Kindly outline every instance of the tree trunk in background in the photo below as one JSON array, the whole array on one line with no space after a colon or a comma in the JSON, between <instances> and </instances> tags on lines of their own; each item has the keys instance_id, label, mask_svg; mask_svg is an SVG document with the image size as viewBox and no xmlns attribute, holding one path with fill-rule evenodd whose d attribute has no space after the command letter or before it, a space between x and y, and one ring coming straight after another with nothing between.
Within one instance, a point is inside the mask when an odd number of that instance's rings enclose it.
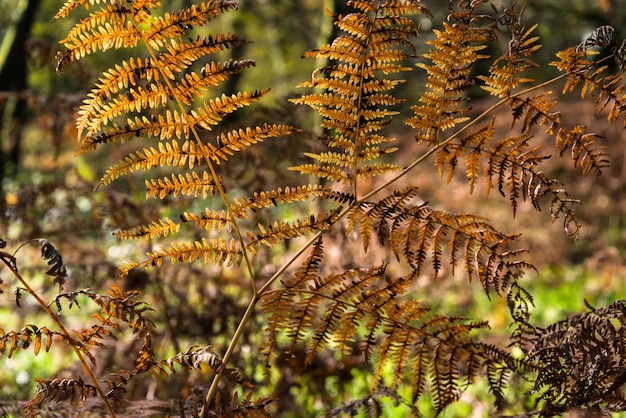
<instances>
[{"instance_id":1,"label":"tree trunk in background","mask_svg":"<svg viewBox=\"0 0 626 418\"><path fill-rule=\"evenodd\" d=\"M18 168L20 153L21 129L26 117L27 103L24 93L27 88L27 61L26 44L40 0L28 0L28 4L17 24L14 38L5 61L0 71L0 116L0 165L0 219L4 219L6 215L6 201L4 187L4 179L8 176L15 174Z\"/></svg>"}]
</instances>

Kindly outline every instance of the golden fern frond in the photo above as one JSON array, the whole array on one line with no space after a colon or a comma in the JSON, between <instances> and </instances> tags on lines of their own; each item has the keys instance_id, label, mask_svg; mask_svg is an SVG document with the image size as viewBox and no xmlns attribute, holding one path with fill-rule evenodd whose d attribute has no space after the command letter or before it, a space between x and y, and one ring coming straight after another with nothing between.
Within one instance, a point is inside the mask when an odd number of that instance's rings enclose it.
<instances>
[{"instance_id":1,"label":"golden fern frond","mask_svg":"<svg viewBox=\"0 0 626 418\"><path fill-rule=\"evenodd\" d=\"M6 331L0 328L0 356L5 354L8 349L7 357L11 358L12 354L18 347L22 349L27 349L32 346L34 355L38 355L43 345L45 352L49 351L54 341L54 337L58 337L63 340L64 335L58 332L49 330L46 326L40 328L34 325L27 325L19 331Z\"/></svg>"},{"instance_id":2,"label":"golden fern frond","mask_svg":"<svg viewBox=\"0 0 626 418\"><path fill-rule=\"evenodd\" d=\"M571 92L578 88L581 89L581 99L589 96L596 97L595 106L601 111L611 104L607 117L607 121L615 121L622 117L624 118L624 127L626 127L626 93L622 82L625 78L624 74L618 73L603 74L609 65L600 65L588 60L584 59L585 55L593 55L598 51L583 51L575 46L556 54L560 60L550 63L560 71L569 74L563 89L563 93ZM618 59L622 57L617 50L612 53Z\"/></svg>"},{"instance_id":3,"label":"golden fern frond","mask_svg":"<svg viewBox=\"0 0 626 418\"><path fill-rule=\"evenodd\" d=\"M83 130L87 130L87 136L82 142L87 145L108 142L118 137L114 142L123 142L134 137L156 136L162 139L174 137L189 137L189 122L177 111L165 110L165 116L158 114L149 119L145 116L127 119L126 125L122 127L115 125L97 136L98 131L116 116L149 107L154 108L165 106L173 94L165 92L166 87L159 79L161 72L168 74L172 72L171 67L182 64L175 62L169 62L179 57L163 57L168 61L155 66L151 60L131 59L107 71L82 105L76 122L81 137ZM188 73L179 81L175 82L174 95L189 106L194 98L209 87L215 86L228 78L229 74L234 74L252 65L252 60L236 61L231 60L224 63L214 62L205 65L198 74L194 72ZM195 121L205 129L211 129L211 125L216 125L223 116L251 102L232 105L241 98L224 96L204 110L204 119ZM194 48L194 56L212 52L216 49L207 47L201 41L202 48ZM138 86L138 79L145 80L146 87ZM261 95L265 93L252 92L249 96ZM174 68L179 72L185 68ZM122 85L125 90L120 92ZM186 56L181 59L190 59ZM175 78L173 74L169 78Z\"/></svg>"},{"instance_id":4,"label":"golden fern frond","mask_svg":"<svg viewBox=\"0 0 626 418\"><path fill-rule=\"evenodd\" d=\"M190 112L187 123L191 126L202 128L206 130L212 130L215 125L226 115L231 113L240 108L250 105L258 100L270 90L263 91L254 91L242 93L240 92L230 95L222 94L222 96L204 102L203 106Z\"/></svg>"},{"instance_id":5,"label":"golden fern frond","mask_svg":"<svg viewBox=\"0 0 626 418\"><path fill-rule=\"evenodd\" d=\"M157 147L144 148L143 150L135 153L131 153L121 161L107 169L107 170L95 187L96 190L109 184L118 178L136 171L142 170L146 171L153 167L162 167L166 166L181 167L187 167L192 170L196 165L203 164L205 155L209 152L210 147L204 147L203 151L198 149L193 141L184 141L182 148L175 139L167 142L160 142Z\"/></svg>"},{"instance_id":6,"label":"golden fern frond","mask_svg":"<svg viewBox=\"0 0 626 418\"><path fill-rule=\"evenodd\" d=\"M239 265L243 258L243 251L239 242L233 239L228 242L222 237L209 239L203 237L201 241L173 243L168 247L155 250L146 254L148 258L140 263L131 262L126 266L121 269L123 273L127 273L129 269L141 265L146 267L151 266L161 266L164 260L169 259L172 263L181 262L185 262L189 263L198 260L202 260L206 263L225 264L226 266Z\"/></svg>"},{"instance_id":7,"label":"golden fern frond","mask_svg":"<svg viewBox=\"0 0 626 418\"><path fill-rule=\"evenodd\" d=\"M153 179L145 181L147 191L146 195L146 199L155 198L163 199L168 196L175 197L179 195L187 195L196 197L201 196L205 199L208 195L213 196L217 193L217 188L216 184L211 176L206 170L201 173L202 178L197 172L187 172L185 175L181 174L172 174L170 178L166 177L156 180Z\"/></svg>"},{"instance_id":8,"label":"golden fern frond","mask_svg":"<svg viewBox=\"0 0 626 418\"><path fill-rule=\"evenodd\" d=\"M117 5L109 6L105 13L91 13L92 18L88 25L76 26L70 35L59 42L67 49L60 56L63 60L58 60L57 71L61 72L64 66L71 61L78 60L97 51L105 51L111 49L131 48L137 46L141 40L141 36L132 22L128 21L124 16L131 11ZM149 14L142 8L136 9L137 4L132 3L132 14L140 13L144 19ZM109 18L116 15L114 19Z\"/></svg>"},{"instance_id":9,"label":"golden fern frond","mask_svg":"<svg viewBox=\"0 0 626 418\"><path fill-rule=\"evenodd\" d=\"M252 252L256 252L255 247L260 244L270 247L279 242L299 237L307 233L319 231L326 231L336 222L338 213L341 211L341 207L326 213L320 213L316 216L312 214L304 218L297 219L292 222L276 221L265 226L258 224L258 232L254 233L248 232L247 235L249 241L246 248Z\"/></svg>"},{"instance_id":10,"label":"golden fern frond","mask_svg":"<svg viewBox=\"0 0 626 418\"><path fill-rule=\"evenodd\" d=\"M433 64L418 63L417 66L427 71L426 91L419 99L420 104L412 106L414 116L405 120L406 124L418 130L417 141L435 145L440 142L440 136L442 132L468 120L467 117L460 116L468 110L464 105L465 99L463 95L474 85L470 75L472 66L478 59L486 58L478 52L486 47L485 43L488 38L488 32L485 28L475 27L463 22L473 21L470 14L467 20L460 20L456 24L443 23L443 30L434 30L435 40L425 42L434 45L424 57L431 60Z\"/></svg>"},{"instance_id":11,"label":"golden fern frond","mask_svg":"<svg viewBox=\"0 0 626 418\"><path fill-rule=\"evenodd\" d=\"M186 105L191 105L198 96L209 87L217 86L219 83L228 79L229 75L236 74L247 68L255 65L254 60L243 60L237 61L229 60L223 63L210 63L201 68L200 74L193 72L185 74L180 81L177 81L174 90L174 95Z\"/></svg>"},{"instance_id":12,"label":"golden fern frond","mask_svg":"<svg viewBox=\"0 0 626 418\"><path fill-rule=\"evenodd\" d=\"M181 223L193 223L197 228L209 230L215 230L221 232L225 227L229 233L232 229L233 222L228 216L228 214L223 210L219 212L206 209L204 211L198 214L186 212L180 215Z\"/></svg>"},{"instance_id":13,"label":"golden fern frond","mask_svg":"<svg viewBox=\"0 0 626 418\"><path fill-rule=\"evenodd\" d=\"M180 228L180 223L174 223L170 218L165 218L158 221L155 221L147 225L143 225L135 227L129 230L122 230L114 232L113 235L121 239L128 239L145 238L150 239L162 236L164 237L178 232Z\"/></svg>"},{"instance_id":14,"label":"golden fern frond","mask_svg":"<svg viewBox=\"0 0 626 418\"><path fill-rule=\"evenodd\" d=\"M201 58L208 55L234 47L240 46L248 42L233 34L224 34L208 35L185 41L181 39L173 39L165 45L165 49L159 54L159 62L165 65L164 73L180 72L188 67ZM201 69L201 75L207 76L207 72L214 71L218 68L227 68L231 65L233 65L233 61L227 61L229 64L219 67L212 65L216 63L209 63L204 66L204 75ZM170 78L175 78L171 73Z\"/></svg>"},{"instance_id":15,"label":"golden fern frond","mask_svg":"<svg viewBox=\"0 0 626 418\"><path fill-rule=\"evenodd\" d=\"M237 217L243 219L247 219L249 215L248 212L285 204L295 202L299 202L308 200L312 197L317 197L326 196L327 193L323 186L319 185L308 184L302 186L279 188L268 191L255 192L251 198L234 198L231 207L231 212Z\"/></svg>"},{"instance_id":16,"label":"golden fern frond","mask_svg":"<svg viewBox=\"0 0 626 418\"><path fill-rule=\"evenodd\" d=\"M236 1L220 0L211 0L197 4L193 4L188 7L160 16L155 17L150 28L144 36L149 43L155 48L161 47L173 38L178 38L184 35L186 31L190 30L195 26L201 26L205 25L213 19L231 10L236 10L238 7Z\"/></svg>"},{"instance_id":17,"label":"golden fern frond","mask_svg":"<svg viewBox=\"0 0 626 418\"><path fill-rule=\"evenodd\" d=\"M400 64L414 49L410 39L418 34L416 23L402 15L414 13L427 13L426 9L414 2L347 2L357 11L346 15L333 15L334 25L345 34L336 38L332 43L306 53L305 57L330 60L330 64L314 71L311 80L297 86L302 87L324 89L322 93L307 94L290 101L311 107L322 116L321 125L329 132L318 139L329 148L328 152L305 154L316 162L297 166L290 169L339 183L354 184L360 178L388 173L399 168L390 165L374 164L366 168L361 168L367 161L375 161L385 154L395 152L395 148L382 149L371 145L389 143L392 139L374 133L379 131L398 113L388 108L404 101L386 93L404 80L386 78L387 76L411 69Z\"/></svg>"},{"instance_id":18,"label":"golden fern frond","mask_svg":"<svg viewBox=\"0 0 626 418\"><path fill-rule=\"evenodd\" d=\"M82 144L81 152L92 149L98 144L107 142L122 143L133 138L144 129L144 124L153 122L145 118L126 119L126 123L122 127L112 122L115 118L146 109L154 109L165 108L168 104L171 96L166 85L158 81L154 81L145 87L132 87L127 91L118 93L107 102L93 108L80 110L77 125ZM185 137L190 134L185 124L185 119L178 111L162 110L167 115L158 122L166 120L168 124L175 123L175 131L180 132L186 128ZM101 128L109 123L113 125L109 130L99 134ZM83 138L83 131L87 132ZM162 129L161 124L157 127ZM88 110L91 114L86 113Z\"/></svg>"},{"instance_id":19,"label":"golden fern frond","mask_svg":"<svg viewBox=\"0 0 626 418\"><path fill-rule=\"evenodd\" d=\"M506 53L494 61L490 67L488 76L477 76L486 83L481 87L492 95L501 98L509 97L513 89L524 83L529 83L535 81L531 78L518 76L523 72L539 65L527 58L542 46L534 43L540 38L536 36L531 36L532 32L538 27L537 23L527 30L521 22L521 14L516 21L508 27L511 32L511 38L508 44L508 49ZM506 62L504 66L499 66L502 61Z\"/></svg>"},{"instance_id":20,"label":"golden fern frond","mask_svg":"<svg viewBox=\"0 0 626 418\"><path fill-rule=\"evenodd\" d=\"M212 150L211 159L218 164L222 161L228 161L229 157L253 144L259 143L266 139L291 134L300 131L294 127L274 124L264 124L261 126L257 126L253 128L248 127L244 129L238 129L222 134L217 137L218 148Z\"/></svg>"}]
</instances>

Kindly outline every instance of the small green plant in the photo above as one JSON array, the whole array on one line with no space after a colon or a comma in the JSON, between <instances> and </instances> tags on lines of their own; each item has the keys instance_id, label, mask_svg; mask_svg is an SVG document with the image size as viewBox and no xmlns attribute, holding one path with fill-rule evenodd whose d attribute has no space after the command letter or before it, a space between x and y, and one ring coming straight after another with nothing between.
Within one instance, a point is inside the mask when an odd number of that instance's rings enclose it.
<instances>
[{"instance_id":1,"label":"small green plant","mask_svg":"<svg viewBox=\"0 0 626 418\"><path fill-rule=\"evenodd\" d=\"M308 106L318 114L321 132L302 162L288 168L302 179L300 184L250 190L228 167L237 166L256 145L286 136L295 144L302 129L278 120L233 127L234 116L263 98L267 90L215 93L232 76L254 65L254 61L224 59L224 52L245 42L235 34L205 33L210 22L237 8L235 1L211 0L166 13L156 0L66 1L55 18L66 18L81 5L90 11L61 42L65 49L57 54L57 72L86 56L126 48L130 56L102 73L80 108L76 122L81 154L104 148L127 153L108 168L95 187L101 190L122 177L132 183L143 175L146 200L177 201L164 215L115 231L119 239L153 243L142 259L122 263L119 274L127 277L155 270L168 274L167 264L199 264L217 294L235 286L238 298L247 300L244 312L224 311L224 321L235 322L209 338L196 340L169 357L155 349L155 338L162 336L153 324L149 305L138 301L138 291L111 286L106 295L87 289L63 292L65 269L60 253L45 240L41 251L60 290L48 303L20 274L15 254L2 252L2 259L18 282L15 303L27 292L54 322L56 331L31 325L19 331L1 330L0 353L10 356L17 349L34 348L34 354L63 342L79 358L85 378L39 379L37 395L21 410L27 416L45 414L51 401L99 402L98 407L110 415L150 415L152 410L133 407L132 384L150 376L171 379L176 364L208 378L193 395L167 406L159 413L186 416L266 416L281 409L282 398L270 399L272 380L286 378L288 367L319 368L322 353L332 352L370 376L366 394L346 401L342 393L319 407L330 415L351 414L383 415L390 400L419 416L418 401L429 398L435 413L441 413L483 377L499 414L513 402L506 390L513 378L523 376L533 382L534 404L527 416L551 416L578 408L624 411L624 301L618 301L542 328L532 325L530 314L533 299L520 280L534 269L517 243L518 235L499 232L485 216L444 211L430 204L408 177L445 176L452 180L462 164L470 193L483 181L487 193L495 191L509 202L512 217L525 199L538 211L548 207L551 221L560 220L567 235L577 236L576 200L563 183L542 170L550 154L533 133L543 130L551 136L559 158L569 154L582 175L599 175L609 162L599 136L582 125L567 126L557 108L561 97L545 89L562 81L562 95L579 90L581 101L593 96L598 112L608 109L607 120L617 123L626 109L622 73L608 70L611 60L623 72L626 48L609 25L598 29L580 45L559 52L553 65L562 75L538 84L527 73L538 65L531 58L540 47L534 25L527 28L519 8L500 6L487 1L450 1L448 18L420 45L419 25L410 17L430 14L426 5L416 0L349 0L350 14L331 14L337 33L329 43L303 55L323 63L300 87L306 91L291 104ZM477 282L489 299L506 301L512 328L509 344L500 346L482 338L489 322L430 309L434 298L416 283L422 279L436 287L438 279L460 277ZM113 349L110 341L129 332L137 338L128 364L96 374L99 355ZM52 309L75 304L84 297L99 309L91 326L70 331ZM407 146L388 134L390 122L401 118L422 147L407 165L396 164L397 151ZM420 97L402 97L397 88L409 71L422 71L427 76ZM476 85L495 98L492 106L476 116L468 117ZM502 138L495 131L495 111L507 107L513 117L510 133ZM506 40L506 53L492 59L484 50ZM233 364L245 338L250 357ZM262 156L256 166L244 166L245 173L266 168ZM475 73L479 62L490 62L486 75ZM186 294L182 303L210 303ZM340 257L330 253L326 246L339 243ZM396 109L408 99L407 115ZM594 62L598 48L607 54ZM167 392L165 402L177 396ZM266 374L253 373L260 366Z\"/></svg>"}]
</instances>

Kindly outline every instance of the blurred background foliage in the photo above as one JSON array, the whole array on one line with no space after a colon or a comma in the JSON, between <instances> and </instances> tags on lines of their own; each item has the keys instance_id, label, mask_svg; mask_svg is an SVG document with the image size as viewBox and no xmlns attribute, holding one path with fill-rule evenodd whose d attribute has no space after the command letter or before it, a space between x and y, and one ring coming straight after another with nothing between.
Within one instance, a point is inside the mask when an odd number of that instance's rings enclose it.
<instances>
[{"instance_id":1,"label":"blurred background foliage","mask_svg":"<svg viewBox=\"0 0 626 418\"><path fill-rule=\"evenodd\" d=\"M56 75L54 59L58 42L71 27L71 20L51 21L62 1L0 0L0 234L14 247L30 238L43 237L55 244L72 270L67 287L103 289L118 281L115 267L126 259L149 249L134 242L121 242L111 237L111 231L166 215L169 207L186 204L183 199L171 200L158 207L144 205L136 187L143 179L134 177L94 194L91 189L109 163L122 155L106 155L107 150L76 157L74 117L84 95L99 73L124 56L122 52L110 51L69 66L63 76ZM596 118L597 130L606 138L613 165L601 178L580 178L568 164L555 160L553 169L583 203L579 213L585 228L578 242L570 242L558 225L547 226L550 214L535 214L528 203L513 221L506 202L484 197L478 189L472 197L462 179L448 187L429 170L419 181L425 200L436 206L438 201L448 209L486 214L503 232L523 231L522 243L531 250L530 260L540 267L538 276L529 279L528 288L536 298L535 320L542 325L585 310L584 298L592 305L604 305L624 296L626 227L623 209L626 202L626 161L624 129L606 126L603 118ZM333 31L325 9L344 14L342 0L239 0L240 10L226 15L203 32L233 32L253 42L231 51L234 59L252 58L258 66L235 77L222 87L224 92L271 88L271 97L245 114L247 118L269 117L280 123L314 127L306 113L288 106L286 99L298 94L294 86L310 77L317 63L300 58L305 51L327 42ZM130 276L119 286L143 291L143 298L154 307L162 356L170 355L192 344L210 342L220 351L234 325L222 318L239 318L246 300L238 297L242 280L217 270L178 265ZM579 43L598 26L608 24L616 28L620 39L626 38L626 5L623 0L527 0L524 17L529 26L536 22L543 47L534 58L542 70L532 75L539 81L554 75L548 65L557 51ZM367 385L357 383L366 377L349 357L341 358L321 353L309 369L302 369L283 358L282 373L272 372L273 386L264 394L281 399L282 414L308 417L323 406L340 405L337 389L354 377L358 378L351 388L355 398L367 396ZM298 163L299 147L278 140L257 147L228 172L250 190L270 189L295 182L282 168ZM71 370L76 366L60 361L64 353L40 354L37 362L27 353L17 353L13 359L0 358L0 400L27 399L34 394L33 378ZM507 334L506 306L488 302L483 293L465 291L466 283L452 280L438 285L442 308L478 318L489 318L493 327ZM202 385L202 376L179 373L168 385L138 384L129 400L155 396L183 398ZM17 310L12 300L14 285L0 268L5 283L0 285L0 320L6 329L21 329L36 308L28 304ZM471 389L461 405L447 412L445 417L486 416L490 400L488 394ZM260 333L247 332L234 363L260 382L264 371L259 362L244 355L260 343ZM448 13L446 1L423 1L435 17L418 16L423 32L418 54L428 50L423 42ZM20 251L20 265L43 289L53 287L41 277L42 268L37 248ZM411 104L417 102L424 73L412 71L400 92ZM593 112L582 104L573 103L563 112L575 121L580 112ZM397 136L407 139L407 155L411 155L412 134L397 126ZM174 9L190 4L191 0L171 0L166 7ZM263 269L276 254L269 254L256 260ZM101 366L113 370L120 359L107 359ZM118 341L120 356L131 341ZM497 57L506 49L495 46L490 53ZM304 132L300 139L305 142L313 133ZM498 127L506 132L506 121ZM509 1L496 2L509 7ZM250 328L263 328L260 322Z\"/></svg>"}]
</instances>

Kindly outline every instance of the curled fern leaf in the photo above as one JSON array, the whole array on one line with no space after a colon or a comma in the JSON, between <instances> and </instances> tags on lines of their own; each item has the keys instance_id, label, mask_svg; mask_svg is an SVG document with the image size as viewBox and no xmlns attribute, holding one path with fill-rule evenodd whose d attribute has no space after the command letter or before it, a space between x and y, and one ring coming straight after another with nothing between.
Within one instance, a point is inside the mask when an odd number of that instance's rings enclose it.
<instances>
[{"instance_id":1,"label":"curled fern leaf","mask_svg":"<svg viewBox=\"0 0 626 418\"><path fill-rule=\"evenodd\" d=\"M67 276L67 271L61 255L55 247L48 241L44 239L40 239L42 258L48 261L49 268L45 273L55 278L54 282L58 284L61 290Z\"/></svg>"}]
</instances>

